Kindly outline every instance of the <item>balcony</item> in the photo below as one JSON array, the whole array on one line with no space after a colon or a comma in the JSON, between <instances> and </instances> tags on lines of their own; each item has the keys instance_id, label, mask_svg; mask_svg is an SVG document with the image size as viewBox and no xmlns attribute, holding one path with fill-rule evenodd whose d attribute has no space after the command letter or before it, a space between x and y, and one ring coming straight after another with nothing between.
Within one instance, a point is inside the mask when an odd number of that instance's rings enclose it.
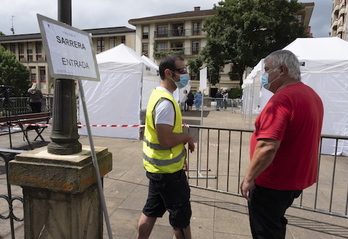
<instances>
[{"instance_id":1,"label":"balcony","mask_svg":"<svg viewBox=\"0 0 348 239\"><path fill-rule=\"evenodd\" d=\"M341 16L345 14L346 13L346 9L345 8L341 8L339 11L339 16Z\"/></svg>"},{"instance_id":2,"label":"balcony","mask_svg":"<svg viewBox=\"0 0 348 239\"><path fill-rule=\"evenodd\" d=\"M338 33L342 33L343 31L343 26L339 26L337 30Z\"/></svg>"},{"instance_id":3,"label":"balcony","mask_svg":"<svg viewBox=\"0 0 348 239\"><path fill-rule=\"evenodd\" d=\"M332 29L336 28L337 29L338 24L338 20L334 20L332 24Z\"/></svg>"},{"instance_id":4,"label":"balcony","mask_svg":"<svg viewBox=\"0 0 348 239\"><path fill-rule=\"evenodd\" d=\"M185 47L187 48L181 47L178 47L174 48L163 48L157 49L154 53L154 57L157 58L161 58L168 54L176 54L188 56L194 56L199 54L202 49L203 48L197 47Z\"/></svg>"},{"instance_id":5,"label":"balcony","mask_svg":"<svg viewBox=\"0 0 348 239\"><path fill-rule=\"evenodd\" d=\"M155 31L154 34L154 38L177 38L184 37L197 36L201 36L205 35L203 31L200 29L178 29L176 30Z\"/></svg>"}]
</instances>

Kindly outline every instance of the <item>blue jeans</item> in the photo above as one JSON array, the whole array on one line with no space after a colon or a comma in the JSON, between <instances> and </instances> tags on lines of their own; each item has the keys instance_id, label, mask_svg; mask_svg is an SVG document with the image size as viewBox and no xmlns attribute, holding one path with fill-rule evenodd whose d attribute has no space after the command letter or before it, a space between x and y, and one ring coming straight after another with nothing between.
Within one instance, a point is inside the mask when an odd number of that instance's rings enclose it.
<instances>
[{"instance_id":1,"label":"blue jeans","mask_svg":"<svg viewBox=\"0 0 348 239\"><path fill-rule=\"evenodd\" d=\"M218 98L216 98L216 109L222 108L222 99Z\"/></svg>"}]
</instances>

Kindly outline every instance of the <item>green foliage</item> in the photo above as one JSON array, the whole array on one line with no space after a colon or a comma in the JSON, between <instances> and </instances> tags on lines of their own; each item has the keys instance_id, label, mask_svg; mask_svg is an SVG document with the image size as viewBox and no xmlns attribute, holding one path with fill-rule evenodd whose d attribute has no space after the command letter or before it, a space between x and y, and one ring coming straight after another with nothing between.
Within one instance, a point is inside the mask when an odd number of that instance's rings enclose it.
<instances>
[{"instance_id":1,"label":"green foliage","mask_svg":"<svg viewBox=\"0 0 348 239\"><path fill-rule=\"evenodd\" d=\"M1 30L0 32L0 36L1 36L5 35Z\"/></svg>"},{"instance_id":2,"label":"green foliage","mask_svg":"<svg viewBox=\"0 0 348 239\"><path fill-rule=\"evenodd\" d=\"M191 74L195 76L195 80L200 80L200 72L201 68L203 65L203 61L201 56L199 54L195 59L191 60L188 60L187 65L187 66L189 69Z\"/></svg>"},{"instance_id":3,"label":"green foliage","mask_svg":"<svg viewBox=\"0 0 348 239\"><path fill-rule=\"evenodd\" d=\"M230 88L232 89L228 90L229 96L229 98L236 99L236 98L240 98L242 95L243 90L240 88Z\"/></svg>"},{"instance_id":4,"label":"green foliage","mask_svg":"<svg viewBox=\"0 0 348 239\"><path fill-rule=\"evenodd\" d=\"M26 95L30 84L29 77L29 70L21 63L15 59L15 55L10 52L5 50L4 46L0 46L0 85L10 85L15 87L11 92L11 96L17 96L17 97Z\"/></svg>"},{"instance_id":5,"label":"green foliage","mask_svg":"<svg viewBox=\"0 0 348 239\"><path fill-rule=\"evenodd\" d=\"M162 52L154 52L154 57L157 58L162 58L167 55L172 54L182 55L185 53L182 51L166 51Z\"/></svg>"},{"instance_id":6,"label":"green foliage","mask_svg":"<svg viewBox=\"0 0 348 239\"><path fill-rule=\"evenodd\" d=\"M206 19L203 30L207 32L207 46L201 51L205 62L214 66L213 67L215 75L225 64L233 63L233 75L239 79L242 85L242 76L246 67L254 67L260 59L266 57L269 53L283 48L298 37L307 37L304 27L300 24L295 16L304 6L296 0L226 0L219 3L213 7L218 12L214 17Z\"/></svg>"}]
</instances>

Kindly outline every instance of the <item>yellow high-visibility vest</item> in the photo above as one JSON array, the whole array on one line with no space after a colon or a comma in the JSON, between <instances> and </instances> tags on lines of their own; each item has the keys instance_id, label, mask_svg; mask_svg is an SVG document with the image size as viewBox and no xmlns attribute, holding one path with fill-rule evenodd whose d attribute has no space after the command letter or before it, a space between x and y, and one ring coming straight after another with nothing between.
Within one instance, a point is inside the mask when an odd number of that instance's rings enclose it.
<instances>
[{"instance_id":1,"label":"yellow high-visibility vest","mask_svg":"<svg viewBox=\"0 0 348 239\"><path fill-rule=\"evenodd\" d=\"M182 118L181 111L178 105L175 101L173 97L167 92L160 90L155 89L152 93L149 100L147 109L146 114L146 119L143 143L143 164L145 168L148 172L155 173L173 173L183 169L184 161L186 157L186 149L183 143L173 147L163 148L159 143L155 126L154 117L153 113L157 104L161 99L165 98L172 102L173 106L175 110L175 118L173 130L172 132L177 133L183 133L182 124Z\"/></svg>"}]
</instances>

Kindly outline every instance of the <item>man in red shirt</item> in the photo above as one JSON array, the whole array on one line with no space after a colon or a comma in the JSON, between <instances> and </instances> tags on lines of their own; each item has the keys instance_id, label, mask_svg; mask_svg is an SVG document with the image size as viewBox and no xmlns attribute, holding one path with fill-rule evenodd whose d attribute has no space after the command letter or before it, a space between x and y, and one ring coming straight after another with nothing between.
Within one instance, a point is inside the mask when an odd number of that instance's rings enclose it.
<instances>
[{"instance_id":1,"label":"man in red shirt","mask_svg":"<svg viewBox=\"0 0 348 239\"><path fill-rule=\"evenodd\" d=\"M306 188L315 183L317 178L319 145L323 118L323 105L321 100L314 90L301 82L300 64L297 58L292 52L285 50L280 50L270 54L264 61L264 72L261 83L263 87L275 93L255 121L255 130L252 135L250 145L250 153L251 161L241 185L241 193L248 201L250 226L253 238L285 238L287 220L284 216L286 210L302 192Z\"/></svg>"}]
</instances>

